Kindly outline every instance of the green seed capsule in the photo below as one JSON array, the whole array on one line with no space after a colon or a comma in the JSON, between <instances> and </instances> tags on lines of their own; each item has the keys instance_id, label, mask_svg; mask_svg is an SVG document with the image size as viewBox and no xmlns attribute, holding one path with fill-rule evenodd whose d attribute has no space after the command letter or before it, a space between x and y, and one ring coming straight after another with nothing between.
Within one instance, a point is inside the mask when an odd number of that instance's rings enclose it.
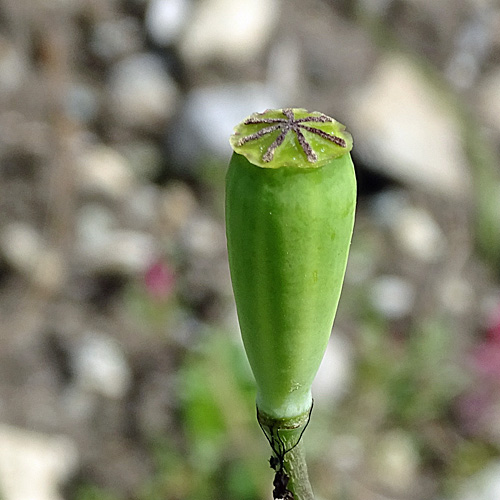
<instances>
[{"instance_id":1,"label":"green seed capsule","mask_svg":"<svg viewBox=\"0 0 500 500\"><path fill-rule=\"evenodd\" d=\"M260 411L275 418L290 418L307 413L312 403L311 386L328 342L342 286L353 227L356 196L356 184L353 166L349 153L353 141L341 124L321 113L310 113L301 109L283 109L252 115L237 127L231 141L234 150L226 180L226 226L230 269L241 332L249 361L257 383L257 404Z\"/></svg>"}]
</instances>

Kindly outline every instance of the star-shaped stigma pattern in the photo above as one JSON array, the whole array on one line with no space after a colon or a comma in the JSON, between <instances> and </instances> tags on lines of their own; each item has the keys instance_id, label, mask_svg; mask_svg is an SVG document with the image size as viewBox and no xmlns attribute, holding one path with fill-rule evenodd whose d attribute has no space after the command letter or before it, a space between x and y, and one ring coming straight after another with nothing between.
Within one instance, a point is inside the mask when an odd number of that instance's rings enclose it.
<instances>
[{"instance_id":1,"label":"star-shaped stigma pattern","mask_svg":"<svg viewBox=\"0 0 500 500\"><path fill-rule=\"evenodd\" d=\"M301 118L295 118L294 111L290 108L281 110L285 118L260 118L254 115L246 120L242 123L246 125L263 124L269 124L269 125L247 136L243 137L238 140L238 146L242 146L248 142L259 139L278 130L281 132L268 148L261 159L266 163L271 161L277 148L284 142L286 135L290 132L294 132L301 147L310 163L315 163L318 157L305 137L303 131L312 133L341 147L346 147L346 141L342 138L326 132L316 127L309 125L309 123L331 123L335 121L326 115L322 114L315 116L308 116Z\"/></svg>"}]
</instances>

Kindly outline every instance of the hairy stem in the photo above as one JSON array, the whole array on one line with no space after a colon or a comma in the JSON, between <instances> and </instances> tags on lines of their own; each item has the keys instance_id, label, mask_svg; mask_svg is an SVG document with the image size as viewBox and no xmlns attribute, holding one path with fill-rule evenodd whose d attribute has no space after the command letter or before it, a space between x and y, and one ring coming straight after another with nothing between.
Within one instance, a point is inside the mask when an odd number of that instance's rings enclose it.
<instances>
[{"instance_id":1,"label":"hairy stem","mask_svg":"<svg viewBox=\"0 0 500 500\"><path fill-rule=\"evenodd\" d=\"M302 438L310 419L312 406L310 411L293 418L275 418L257 410L257 419L271 447L273 454L270 460L270 465L275 470L274 491L274 498L292 498L296 500L314 500L313 494L308 475ZM286 496L287 492L294 496Z\"/></svg>"},{"instance_id":2,"label":"hairy stem","mask_svg":"<svg viewBox=\"0 0 500 500\"><path fill-rule=\"evenodd\" d=\"M290 479L288 486L290 490L294 494L295 500L314 500L314 497L308 474L303 443L301 440L296 447L285 455L285 469Z\"/></svg>"}]
</instances>

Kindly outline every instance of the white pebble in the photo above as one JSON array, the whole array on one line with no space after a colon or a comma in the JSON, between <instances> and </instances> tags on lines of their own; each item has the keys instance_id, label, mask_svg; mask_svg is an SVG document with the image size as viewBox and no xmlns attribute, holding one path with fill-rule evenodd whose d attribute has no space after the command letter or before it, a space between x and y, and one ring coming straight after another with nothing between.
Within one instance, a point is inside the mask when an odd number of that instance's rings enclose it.
<instances>
[{"instance_id":1,"label":"white pebble","mask_svg":"<svg viewBox=\"0 0 500 500\"><path fill-rule=\"evenodd\" d=\"M435 261L442 255L446 245L444 234L429 212L422 208L408 206L395 215L395 219L393 227L393 231L396 241L403 250L413 257L424 262L431 262Z\"/></svg>"},{"instance_id":2,"label":"white pebble","mask_svg":"<svg viewBox=\"0 0 500 500\"><path fill-rule=\"evenodd\" d=\"M67 276L66 270L63 259L60 253L52 249L48 249L40 253L38 257L35 268L31 274L31 280L38 286L42 288L47 292L54 293L61 289Z\"/></svg>"},{"instance_id":3,"label":"white pebble","mask_svg":"<svg viewBox=\"0 0 500 500\"><path fill-rule=\"evenodd\" d=\"M81 208L77 214L77 234L82 244L92 246L98 246L106 242L110 232L114 230L117 224L117 220L113 213L108 208L96 203L88 203Z\"/></svg>"},{"instance_id":4,"label":"white pebble","mask_svg":"<svg viewBox=\"0 0 500 500\"><path fill-rule=\"evenodd\" d=\"M424 262L432 262L438 259L444 252L446 245L446 239L439 225L425 208L412 205L408 196L404 191L391 189L383 192L374 197L370 208L376 222L385 228L389 229L400 249L412 257Z\"/></svg>"},{"instance_id":5,"label":"white pebble","mask_svg":"<svg viewBox=\"0 0 500 500\"><path fill-rule=\"evenodd\" d=\"M19 222L14 222L7 225L2 232L0 242L0 249L6 261L17 270L23 273L31 273L35 267L39 256L45 247L44 243L39 233L31 226L25 223Z\"/></svg>"},{"instance_id":6,"label":"white pebble","mask_svg":"<svg viewBox=\"0 0 500 500\"><path fill-rule=\"evenodd\" d=\"M126 199L126 215L128 220L135 225L139 225L145 228L152 227L157 220L160 198L160 191L155 185L149 184L144 184L131 192L130 196Z\"/></svg>"},{"instance_id":7,"label":"white pebble","mask_svg":"<svg viewBox=\"0 0 500 500\"><path fill-rule=\"evenodd\" d=\"M82 240L79 245L80 255L84 265L97 272L109 271L123 273L128 275L143 272L156 254L156 247L153 236L149 234L137 231L127 230L114 230L105 234L101 233L95 240Z\"/></svg>"},{"instance_id":8,"label":"white pebble","mask_svg":"<svg viewBox=\"0 0 500 500\"><path fill-rule=\"evenodd\" d=\"M387 488L391 492L400 494L410 490L414 485L417 479L419 462L418 452L414 443L410 436L406 432L399 430L394 430L384 435L378 444L375 456L373 461L377 482Z\"/></svg>"},{"instance_id":9,"label":"white pebble","mask_svg":"<svg viewBox=\"0 0 500 500\"><path fill-rule=\"evenodd\" d=\"M148 265L155 253L156 246L152 235L142 232L122 229L118 229L118 220L110 210L98 204L88 204L79 211L77 218L78 251L84 265L95 271L107 271L122 272L126 274L132 274L143 271Z\"/></svg>"},{"instance_id":10,"label":"white pebble","mask_svg":"<svg viewBox=\"0 0 500 500\"><path fill-rule=\"evenodd\" d=\"M193 65L204 64L207 60L220 58L227 61L240 64L254 59L265 47L272 33L278 19L280 3L276 0L206 0L197 4L193 19L187 26L187 31L180 44L181 53L186 60Z\"/></svg>"},{"instance_id":11,"label":"white pebble","mask_svg":"<svg viewBox=\"0 0 500 500\"><path fill-rule=\"evenodd\" d=\"M137 54L121 61L113 67L109 85L113 106L112 110L117 120L131 126L142 127L157 127L162 125L166 120L172 116L175 110L177 101L177 87L166 71L161 59L157 56L150 54Z\"/></svg>"},{"instance_id":12,"label":"white pebble","mask_svg":"<svg viewBox=\"0 0 500 500\"><path fill-rule=\"evenodd\" d=\"M76 444L65 436L51 436L5 425L0 425L0 489L3 500L62 500L62 495L58 492L62 482L66 480L76 467L78 460Z\"/></svg>"},{"instance_id":13,"label":"white pebble","mask_svg":"<svg viewBox=\"0 0 500 500\"><path fill-rule=\"evenodd\" d=\"M216 223L213 219L205 215L197 215L190 218L182 229L182 241L187 250L194 255L209 257L217 253L221 250L221 242L224 241L223 231L220 225Z\"/></svg>"},{"instance_id":14,"label":"white pebble","mask_svg":"<svg viewBox=\"0 0 500 500\"><path fill-rule=\"evenodd\" d=\"M363 83L361 88L352 94L349 121L351 128L356 130L356 149L372 166L402 181L433 193L462 200L471 196L471 177L463 147L460 120L439 93L410 60L392 55L380 61L371 79Z\"/></svg>"},{"instance_id":15,"label":"white pebble","mask_svg":"<svg viewBox=\"0 0 500 500\"><path fill-rule=\"evenodd\" d=\"M88 147L77 156L77 172L79 179L80 189L91 194L100 194L115 199L122 199L128 194L133 184L134 179L125 159L122 155L112 148L102 145L96 145L98 146Z\"/></svg>"},{"instance_id":16,"label":"white pebble","mask_svg":"<svg viewBox=\"0 0 500 500\"><path fill-rule=\"evenodd\" d=\"M114 399L122 398L126 393L130 385L131 379L131 371L124 354L117 342L107 335L95 332L88 332L83 336L81 344L73 354L73 366L78 386L85 391L99 394Z\"/></svg>"},{"instance_id":17,"label":"white pebble","mask_svg":"<svg viewBox=\"0 0 500 500\"><path fill-rule=\"evenodd\" d=\"M38 232L28 224L17 222L6 226L0 237L0 253L2 253L4 258L11 266L31 280L32 283L48 291L54 292L58 290L62 285L66 276L62 257L58 252L48 247L46 243Z\"/></svg>"},{"instance_id":18,"label":"white pebble","mask_svg":"<svg viewBox=\"0 0 500 500\"><path fill-rule=\"evenodd\" d=\"M180 119L171 130L168 141L179 163L191 162L199 157L201 153L206 152L214 156L222 156L227 159L231 152L228 139L236 123L241 121L257 110L280 107L275 97L268 87L261 83L256 82L236 85L225 84L216 86L197 88L188 94Z\"/></svg>"},{"instance_id":19,"label":"white pebble","mask_svg":"<svg viewBox=\"0 0 500 500\"><path fill-rule=\"evenodd\" d=\"M145 21L146 29L152 39L157 44L163 46L169 45L177 39L188 18L188 15L191 8L191 2L187 0L152 0L148 5L145 17Z\"/></svg>"},{"instance_id":20,"label":"white pebble","mask_svg":"<svg viewBox=\"0 0 500 500\"><path fill-rule=\"evenodd\" d=\"M454 500L498 500L500 497L500 461L494 460L483 469L473 475L465 480L462 485L458 487L458 494L454 496Z\"/></svg>"},{"instance_id":21,"label":"white pebble","mask_svg":"<svg viewBox=\"0 0 500 500\"><path fill-rule=\"evenodd\" d=\"M409 314L413 306L415 298L415 288L406 280L397 276L380 276L372 285L370 291L370 297L373 307L384 316L390 319L399 319Z\"/></svg>"},{"instance_id":22,"label":"white pebble","mask_svg":"<svg viewBox=\"0 0 500 500\"><path fill-rule=\"evenodd\" d=\"M161 199L159 205L159 215L162 226L168 232L175 232L179 230L186 224L197 208L197 201L191 189L186 185L178 181L174 181L165 187L161 194Z\"/></svg>"},{"instance_id":23,"label":"white pebble","mask_svg":"<svg viewBox=\"0 0 500 500\"><path fill-rule=\"evenodd\" d=\"M15 91L23 82L26 77L27 71L27 61L10 42L0 37L0 91L5 92Z\"/></svg>"}]
</instances>

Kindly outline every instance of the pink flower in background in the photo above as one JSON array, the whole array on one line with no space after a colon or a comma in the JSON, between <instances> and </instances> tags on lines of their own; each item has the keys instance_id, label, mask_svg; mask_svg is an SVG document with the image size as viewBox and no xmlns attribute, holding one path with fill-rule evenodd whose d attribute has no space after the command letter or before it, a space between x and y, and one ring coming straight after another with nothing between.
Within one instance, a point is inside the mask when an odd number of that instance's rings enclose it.
<instances>
[{"instance_id":1,"label":"pink flower in background","mask_svg":"<svg viewBox=\"0 0 500 500\"><path fill-rule=\"evenodd\" d=\"M151 264L149 268L145 271L144 280L145 286L148 293L154 300L165 300L171 296L174 290L175 284L175 274L173 268L164 260L159 259Z\"/></svg>"},{"instance_id":2,"label":"pink flower in background","mask_svg":"<svg viewBox=\"0 0 500 500\"><path fill-rule=\"evenodd\" d=\"M486 333L489 340L495 341L500 343L500 303L492 313L488 321Z\"/></svg>"},{"instance_id":3,"label":"pink flower in background","mask_svg":"<svg viewBox=\"0 0 500 500\"><path fill-rule=\"evenodd\" d=\"M494 379L496 378L500 385L500 341L494 341L486 340L475 348L472 354L472 363L474 368L478 374Z\"/></svg>"},{"instance_id":4,"label":"pink flower in background","mask_svg":"<svg viewBox=\"0 0 500 500\"><path fill-rule=\"evenodd\" d=\"M480 435L489 433L488 429L493 428L498 420L498 402L500 398L500 303L488 320L485 330L485 337L472 350L468 359L472 374L475 375L473 385L462 396L458 398L456 408L463 430L472 435Z\"/></svg>"},{"instance_id":5,"label":"pink flower in background","mask_svg":"<svg viewBox=\"0 0 500 500\"><path fill-rule=\"evenodd\" d=\"M472 365L477 373L491 379L491 381L500 384L500 304L495 310L491 316L486 327L486 338L472 351Z\"/></svg>"}]
</instances>

